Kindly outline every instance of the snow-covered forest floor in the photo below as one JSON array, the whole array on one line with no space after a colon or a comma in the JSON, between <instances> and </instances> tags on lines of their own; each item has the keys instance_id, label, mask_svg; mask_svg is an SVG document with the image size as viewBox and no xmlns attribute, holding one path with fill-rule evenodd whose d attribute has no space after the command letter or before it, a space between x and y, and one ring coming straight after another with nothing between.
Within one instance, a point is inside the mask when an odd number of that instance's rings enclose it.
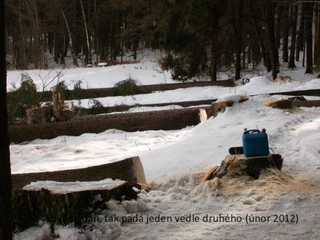
<instances>
[{"instance_id":1,"label":"snow-covered forest floor","mask_svg":"<svg viewBox=\"0 0 320 240\"><path fill-rule=\"evenodd\" d=\"M221 98L240 93L261 95L251 96L248 101L235 104L224 112L197 125L174 131L160 131L126 132L114 129L98 134L85 134L79 137L63 136L48 140L36 140L21 144L10 144L12 173L20 173L79 168L107 163L138 155L142 161L148 183L154 187L150 192L141 191L138 201L124 201L120 204L114 201L108 201L106 210L98 213L95 219L86 219L86 227L79 229L72 226L56 226L54 239L68 240L103 239L267 239L320 239L320 107L299 108L292 111L276 109L265 106L263 102L284 97L279 95L269 96L270 92L310 89L320 89L320 80L314 75L304 75L304 68L299 67L295 70L281 69L280 75L291 76L293 82L283 83L270 82L266 73L259 72L260 76L250 76L250 83L232 88L214 87L202 87L156 92L149 94L121 97L109 97L98 100L105 106L111 106L115 104L140 104ZM281 154L284 160L282 171L261 176L257 181L248 177L216 179L201 183L201 178L212 166L221 162L228 153L229 147L242 145L242 134L244 129L266 128L270 146L274 152ZM85 88L112 87L115 83L131 77L141 84L172 83L169 72L162 72L153 55L144 55L139 63L106 67L80 68L65 68L59 76L59 81L65 80L71 89L74 82L80 80ZM15 240L36 239L50 239L50 225L45 222L39 222L40 225L15 234ZM40 91L59 70L32 70L26 71L36 83ZM8 87L19 84L21 71L8 71ZM144 109L134 108L129 111L162 110L153 108ZM81 106L87 106L90 100L81 100ZM55 84L56 80L46 86L47 91ZM305 97L311 100L319 100L320 97ZM54 188L55 184L51 182L43 183Z\"/></svg>"}]
</instances>

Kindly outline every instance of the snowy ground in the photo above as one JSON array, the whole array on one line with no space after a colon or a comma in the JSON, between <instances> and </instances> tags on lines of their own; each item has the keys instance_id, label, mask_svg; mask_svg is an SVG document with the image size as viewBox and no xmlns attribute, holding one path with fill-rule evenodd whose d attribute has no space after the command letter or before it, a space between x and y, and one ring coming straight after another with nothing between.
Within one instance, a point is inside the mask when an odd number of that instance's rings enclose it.
<instances>
[{"instance_id":1,"label":"snowy ground","mask_svg":"<svg viewBox=\"0 0 320 240\"><path fill-rule=\"evenodd\" d=\"M236 104L215 118L211 118L201 124L174 131L149 131L130 133L112 129L99 134L85 134L78 137L62 136L49 140L36 140L28 143L11 145L11 164L13 173L48 171L77 168L120 160L132 156L139 156L143 164L147 180L155 189L149 192L142 192L138 201L125 201L121 204L111 201L107 203L108 209L98 214L94 221L87 219L87 227L82 229L73 228L72 225L65 227L55 226L55 239L67 240L104 239L276 239L319 239L320 235L320 108L303 108L290 111L274 109L264 106L262 102L283 97L265 94L249 98L247 102ZM270 147L285 158L282 172L264 175L258 181L245 177L232 179L224 177L220 182L216 179L201 184L200 181L206 171L215 164L219 164L227 154L230 146L242 146L242 134L244 128L267 128ZM292 71L282 71L282 75L290 75L294 80L290 83L272 83L264 76L252 78L249 84L232 88L211 87L183 89L126 97L117 97L98 99L105 105L117 103L153 103L160 102L211 99L242 92L248 95L254 94L302 89L320 89L320 80L312 76L303 76L303 69ZM140 64L101 68L79 69L68 69L64 74L65 79L80 79L91 87L107 87L109 83L124 80L129 75L137 79L143 84L154 84L172 81L169 76L159 73L156 61L147 59ZM38 226L16 234L14 239L44 239L49 235L50 229L49 224L41 222ZM8 83L16 82L19 72L8 72ZM122 77L120 69L128 70Z\"/></svg>"}]
</instances>

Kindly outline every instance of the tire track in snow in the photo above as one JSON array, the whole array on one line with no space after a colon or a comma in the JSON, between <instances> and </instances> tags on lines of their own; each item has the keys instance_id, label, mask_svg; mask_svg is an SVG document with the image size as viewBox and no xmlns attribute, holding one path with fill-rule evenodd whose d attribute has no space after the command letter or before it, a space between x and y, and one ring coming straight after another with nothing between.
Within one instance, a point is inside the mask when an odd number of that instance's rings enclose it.
<instances>
[{"instance_id":1,"label":"tire track in snow","mask_svg":"<svg viewBox=\"0 0 320 240\"><path fill-rule=\"evenodd\" d=\"M285 123L275 131L275 133L269 135L269 145L275 153L281 154L284 160L284 170L289 170L293 172L300 172L303 170L314 170L320 170L320 162L319 158L320 150L320 114L316 111L311 110L305 111L299 110L299 112L295 113L297 116L293 119Z\"/></svg>"}]
</instances>

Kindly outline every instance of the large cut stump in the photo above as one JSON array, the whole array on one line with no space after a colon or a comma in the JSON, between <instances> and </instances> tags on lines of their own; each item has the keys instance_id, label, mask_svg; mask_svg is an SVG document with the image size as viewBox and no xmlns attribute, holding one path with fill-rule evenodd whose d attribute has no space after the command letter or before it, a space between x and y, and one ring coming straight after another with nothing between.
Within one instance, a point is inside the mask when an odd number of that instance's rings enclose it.
<instances>
[{"instance_id":1,"label":"large cut stump","mask_svg":"<svg viewBox=\"0 0 320 240\"><path fill-rule=\"evenodd\" d=\"M37 225L38 220L44 220L49 222L52 228L55 224L62 225L73 223L77 226L81 226L85 218L92 218L94 210L106 208L105 202L111 199L115 199L119 201L126 200L137 199L137 184L124 181L107 179L99 182L72 182L66 183L46 181L47 182L35 182L27 186L14 195L13 200L13 221L17 231L21 231L32 226ZM92 189L88 190L89 185Z\"/></svg>"},{"instance_id":2,"label":"large cut stump","mask_svg":"<svg viewBox=\"0 0 320 240\"><path fill-rule=\"evenodd\" d=\"M216 177L221 178L226 175L233 176L241 176L245 175L250 176L253 178L258 179L262 172L271 168L274 169L278 169L275 163L271 154L268 156L259 156L246 158L242 153L237 155L227 155L221 163L220 167L213 172L209 178L207 175L207 179L213 179Z\"/></svg>"},{"instance_id":3,"label":"large cut stump","mask_svg":"<svg viewBox=\"0 0 320 240\"><path fill-rule=\"evenodd\" d=\"M31 182L50 180L53 181L65 182L84 181L98 181L109 178L114 179L119 179L127 181L141 183L146 185L146 180L144 171L143 166L141 162L139 157L132 157L123 160L111 163L95 166L84 168L68 170L47 172L42 172L19 174L12 174L12 186L13 192L22 188Z\"/></svg>"},{"instance_id":4,"label":"large cut stump","mask_svg":"<svg viewBox=\"0 0 320 240\"><path fill-rule=\"evenodd\" d=\"M96 166L86 168L60 171L35 173L17 174L12 174L12 186L14 191L13 198L13 219L17 229L20 231L34 225L40 220L46 220L52 225L59 224L64 225L73 222L77 225L81 225L83 218L88 217L97 206L93 200L99 196L100 200L98 206L106 204L103 203L111 199L122 200L138 199L136 190L148 187L146 181L143 167L139 157L132 157L117 162Z\"/></svg>"}]
</instances>

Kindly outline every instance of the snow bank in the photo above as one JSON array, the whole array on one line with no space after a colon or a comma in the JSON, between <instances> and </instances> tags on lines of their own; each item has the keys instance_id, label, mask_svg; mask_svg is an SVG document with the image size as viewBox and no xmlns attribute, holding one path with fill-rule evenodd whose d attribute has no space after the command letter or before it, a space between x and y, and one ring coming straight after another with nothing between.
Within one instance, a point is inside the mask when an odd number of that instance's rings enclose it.
<instances>
[{"instance_id":1,"label":"snow bank","mask_svg":"<svg viewBox=\"0 0 320 240\"><path fill-rule=\"evenodd\" d=\"M222 95L218 98L216 102L223 102L227 101L232 102L238 102L243 100L248 99L248 97L246 93L241 92L239 93L234 93Z\"/></svg>"},{"instance_id":2,"label":"snow bank","mask_svg":"<svg viewBox=\"0 0 320 240\"><path fill-rule=\"evenodd\" d=\"M250 82L244 85L239 87L238 90L244 92L255 93L259 93L268 91L273 88L274 83L269 79L265 76L260 76L258 77L254 77L250 79Z\"/></svg>"}]
</instances>

